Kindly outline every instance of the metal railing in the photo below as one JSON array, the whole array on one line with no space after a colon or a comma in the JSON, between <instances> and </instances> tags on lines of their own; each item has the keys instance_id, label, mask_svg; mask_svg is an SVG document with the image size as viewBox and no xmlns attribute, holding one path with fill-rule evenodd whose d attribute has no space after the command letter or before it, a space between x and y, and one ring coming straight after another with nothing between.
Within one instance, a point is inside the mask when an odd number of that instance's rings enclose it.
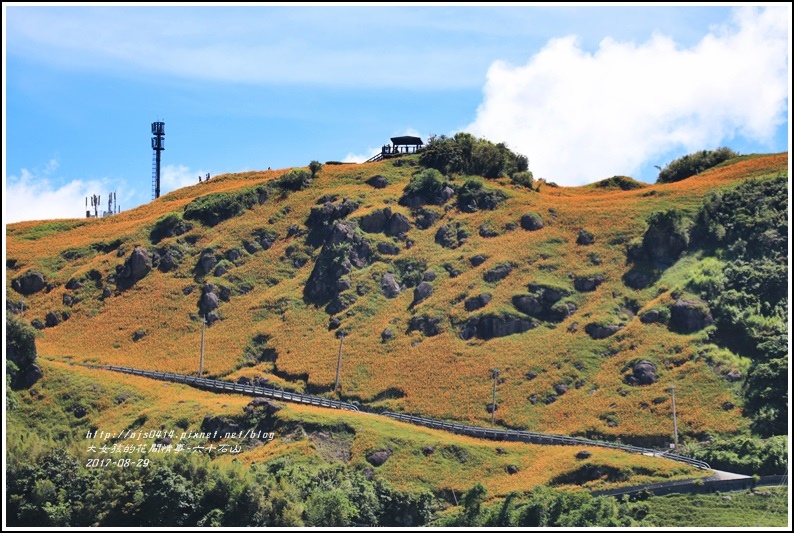
<instances>
[{"instance_id":1,"label":"metal railing","mask_svg":"<svg viewBox=\"0 0 794 533\"><path fill-rule=\"evenodd\" d=\"M397 420L474 437L508 441L517 441L538 444L577 445L595 446L611 448L634 453L663 457L680 462L686 463L701 469L711 469L708 463L680 455L628 445L582 438L515 430L507 430L458 424L410 415L386 411L381 414Z\"/></svg>"},{"instance_id":2,"label":"metal railing","mask_svg":"<svg viewBox=\"0 0 794 533\"><path fill-rule=\"evenodd\" d=\"M605 447L633 453L666 458L691 465L697 468L712 470L708 463L677 454L629 445L583 438L518 430L509 430L467 425L388 411L383 411L381 415L400 421L474 437L496 440L525 442L534 444ZM107 365L104 369L160 380L186 384L199 388L222 392L248 394L321 407L340 409L359 412L359 408L355 404L310 395L286 391L278 389L166 372L159 372Z\"/></svg>"},{"instance_id":3,"label":"metal railing","mask_svg":"<svg viewBox=\"0 0 794 533\"><path fill-rule=\"evenodd\" d=\"M166 381L186 384L199 388L217 391L255 395L321 407L340 409L358 412L358 407L353 404L321 397L286 391L279 389L211 379L172 373L148 371L108 365L103 367L108 370Z\"/></svg>"}]
</instances>

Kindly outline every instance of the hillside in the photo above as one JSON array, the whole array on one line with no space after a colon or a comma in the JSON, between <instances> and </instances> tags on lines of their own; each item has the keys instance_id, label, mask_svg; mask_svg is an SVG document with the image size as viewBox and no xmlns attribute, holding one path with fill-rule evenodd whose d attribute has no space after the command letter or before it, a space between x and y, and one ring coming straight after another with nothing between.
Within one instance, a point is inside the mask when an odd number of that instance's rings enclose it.
<instances>
[{"instance_id":1,"label":"hillside","mask_svg":"<svg viewBox=\"0 0 794 533\"><path fill-rule=\"evenodd\" d=\"M747 427L737 375L745 374L750 360L710 343L708 323L680 328L641 319L648 311L672 307L686 289L687 275L704 260L696 253L633 266L626 253L646 232L651 214L675 208L694 216L707 194L757 178L787 176L787 153L738 159L676 183L646 185L621 176L603 185L571 188L538 182L539 190L518 186L506 178L487 179L483 188L497 198L496 205L459 202L467 175L450 176L452 197L438 202L401 198L413 175L423 172L417 155L362 165L324 165L314 178L296 184L297 172L275 171L220 175L207 182L178 190L141 207L103 219L26 222L7 226L7 297L13 307L23 298L14 288L31 270L41 273L43 289L24 294L24 320L39 321L38 356L53 362L121 365L145 369L191 373L197 370L202 325L199 314L208 312L204 374L225 379L261 378L288 389L332 395L339 345L338 330L345 330L339 397L379 408L485 425L491 422L492 368L499 368L495 420L497 425L561 434L582 435L660 445L671 440L672 412L669 389L675 383L679 435L683 438L735 433Z\"/></svg>"}]
</instances>

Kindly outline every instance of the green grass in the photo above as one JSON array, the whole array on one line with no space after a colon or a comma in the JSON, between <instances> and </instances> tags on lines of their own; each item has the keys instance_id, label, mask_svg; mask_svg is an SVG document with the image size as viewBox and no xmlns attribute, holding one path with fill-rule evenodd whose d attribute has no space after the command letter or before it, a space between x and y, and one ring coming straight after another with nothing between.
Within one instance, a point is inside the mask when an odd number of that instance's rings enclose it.
<instances>
[{"instance_id":1,"label":"green grass","mask_svg":"<svg viewBox=\"0 0 794 533\"><path fill-rule=\"evenodd\" d=\"M680 494L652 497L647 500L649 513L643 521L643 525L652 525L658 527L684 527L688 528L699 527L786 527L789 513L787 492L785 487L772 488L760 487L756 492L763 493L768 490L772 496L764 496L748 492L731 492L706 495Z\"/></svg>"},{"instance_id":2,"label":"green grass","mask_svg":"<svg viewBox=\"0 0 794 533\"><path fill-rule=\"evenodd\" d=\"M43 222L19 233L15 236L20 239L27 240L35 240L62 232L71 230L86 224L87 222L80 220L59 220Z\"/></svg>"}]
</instances>

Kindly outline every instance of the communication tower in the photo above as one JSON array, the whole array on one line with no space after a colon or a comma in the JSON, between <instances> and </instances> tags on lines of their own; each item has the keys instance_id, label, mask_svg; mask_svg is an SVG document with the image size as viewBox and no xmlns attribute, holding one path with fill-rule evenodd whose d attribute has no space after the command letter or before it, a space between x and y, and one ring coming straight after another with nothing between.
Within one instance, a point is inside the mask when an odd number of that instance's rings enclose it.
<instances>
[{"instance_id":1,"label":"communication tower","mask_svg":"<svg viewBox=\"0 0 794 533\"><path fill-rule=\"evenodd\" d=\"M151 140L152 148L154 152L153 157L153 180L152 185L153 199L159 198L160 194L160 152L165 149L164 146L164 138L165 134L164 129L164 122L153 122L151 125L151 131L153 136Z\"/></svg>"}]
</instances>

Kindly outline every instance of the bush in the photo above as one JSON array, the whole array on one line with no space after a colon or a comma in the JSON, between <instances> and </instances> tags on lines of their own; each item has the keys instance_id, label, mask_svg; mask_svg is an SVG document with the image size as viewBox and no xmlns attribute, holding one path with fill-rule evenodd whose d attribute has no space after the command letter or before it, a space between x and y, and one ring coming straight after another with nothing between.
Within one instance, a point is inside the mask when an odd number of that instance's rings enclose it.
<instances>
[{"instance_id":1,"label":"bush","mask_svg":"<svg viewBox=\"0 0 794 533\"><path fill-rule=\"evenodd\" d=\"M484 139L477 139L469 133L460 132L449 138L443 135L437 137L432 135L426 146L420 153L420 164L426 167L435 169L445 174L458 173L482 176L486 178L494 178L502 176L512 176L519 172L528 171L528 160L525 156L515 153L508 149L504 143L494 144Z\"/></svg>"},{"instance_id":2,"label":"bush","mask_svg":"<svg viewBox=\"0 0 794 533\"><path fill-rule=\"evenodd\" d=\"M302 169L292 169L292 170L273 181L273 185L284 192L289 191L297 191L305 189L311 185L313 174L306 170Z\"/></svg>"},{"instance_id":3,"label":"bush","mask_svg":"<svg viewBox=\"0 0 794 533\"><path fill-rule=\"evenodd\" d=\"M439 205L443 202L442 191L448 184L440 172L434 169L426 169L412 176L408 184L404 189L404 194L400 201L403 205L411 199L416 198L422 203L427 203Z\"/></svg>"},{"instance_id":4,"label":"bush","mask_svg":"<svg viewBox=\"0 0 794 533\"><path fill-rule=\"evenodd\" d=\"M657 179L657 183L670 183L682 180L698 174L725 161L739 156L739 154L726 147L722 147L715 150L705 150L684 156L673 161L666 166L660 172Z\"/></svg>"},{"instance_id":5,"label":"bush","mask_svg":"<svg viewBox=\"0 0 794 533\"><path fill-rule=\"evenodd\" d=\"M237 192L221 192L198 197L185 206L183 218L190 220L197 220L206 225L214 226L223 221L241 214L246 210L264 202L268 196L267 189L263 184L243 189Z\"/></svg>"},{"instance_id":6,"label":"bush","mask_svg":"<svg viewBox=\"0 0 794 533\"><path fill-rule=\"evenodd\" d=\"M495 208L508 197L502 191L486 188L481 181L472 179L465 182L463 186L459 189L457 205L461 211L470 212L474 212L482 209L493 210Z\"/></svg>"},{"instance_id":7,"label":"bush","mask_svg":"<svg viewBox=\"0 0 794 533\"><path fill-rule=\"evenodd\" d=\"M521 171L513 174L510 179L513 184L531 189L533 189L534 183L534 177L531 171Z\"/></svg>"}]
</instances>

